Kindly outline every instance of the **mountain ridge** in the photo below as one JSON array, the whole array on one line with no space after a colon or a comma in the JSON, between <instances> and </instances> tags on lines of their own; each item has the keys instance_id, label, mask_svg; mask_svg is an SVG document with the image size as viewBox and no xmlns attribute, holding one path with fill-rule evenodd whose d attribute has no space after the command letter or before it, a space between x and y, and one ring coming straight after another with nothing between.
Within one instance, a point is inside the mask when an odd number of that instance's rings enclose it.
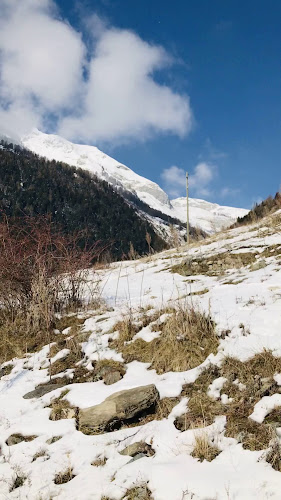
<instances>
[{"instance_id":1,"label":"mountain ridge","mask_svg":"<svg viewBox=\"0 0 281 500\"><path fill-rule=\"evenodd\" d=\"M107 155L94 146L75 144L59 136L52 134L46 134L34 129L31 133L23 137L21 141L24 147L50 160L62 161L67 164L87 170L113 186L115 190L128 199L128 194L136 197L153 210L158 211L157 219L160 213L164 214L162 226L166 229L167 223L186 223L186 203L184 198L170 200L167 194L158 184L136 173L128 167ZM235 222L238 217L242 217L247 214L249 210L231 207L225 207L202 200L189 198L190 225L210 234L229 226ZM155 219L155 225L159 227L160 222Z\"/></svg>"}]
</instances>

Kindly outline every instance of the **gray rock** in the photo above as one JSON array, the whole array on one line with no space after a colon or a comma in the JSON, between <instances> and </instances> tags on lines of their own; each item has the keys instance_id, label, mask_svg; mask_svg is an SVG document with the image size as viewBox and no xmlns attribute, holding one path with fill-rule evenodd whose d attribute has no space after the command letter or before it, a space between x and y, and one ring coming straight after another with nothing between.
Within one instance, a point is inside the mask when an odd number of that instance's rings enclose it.
<instances>
[{"instance_id":1,"label":"gray rock","mask_svg":"<svg viewBox=\"0 0 281 500\"><path fill-rule=\"evenodd\" d=\"M53 436L53 437L48 439L46 442L46 443L50 445L54 443L62 438L62 436Z\"/></svg>"},{"instance_id":2,"label":"gray rock","mask_svg":"<svg viewBox=\"0 0 281 500\"><path fill-rule=\"evenodd\" d=\"M129 464L139 459L144 458L147 456L143 453L139 453L135 455L133 456L135 457L131 458L131 460L127 463Z\"/></svg>"},{"instance_id":3,"label":"gray rock","mask_svg":"<svg viewBox=\"0 0 281 500\"><path fill-rule=\"evenodd\" d=\"M110 371L105 374L103 379L105 384L107 385L111 385L119 381L122 377L119 371L115 370L110 372Z\"/></svg>"},{"instance_id":4,"label":"gray rock","mask_svg":"<svg viewBox=\"0 0 281 500\"><path fill-rule=\"evenodd\" d=\"M9 436L10 437L6 440L6 444L9 446L15 445L20 443L23 442L28 442L33 440L38 436L24 436L21 434L13 434Z\"/></svg>"},{"instance_id":5,"label":"gray rock","mask_svg":"<svg viewBox=\"0 0 281 500\"><path fill-rule=\"evenodd\" d=\"M65 382L59 382L55 384L54 383L46 384L37 386L34 390L24 395L23 398L26 399L39 398L46 394L50 392L66 385Z\"/></svg>"},{"instance_id":6,"label":"gray rock","mask_svg":"<svg viewBox=\"0 0 281 500\"><path fill-rule=\"evenodd\" d=\"M191 419L187 418L187 414L183 414L175 419L174 424L176 428L182 432L188 430L190 427L190 420Z\"/></svg>"},{"instance_id":7,"label":"gray rock","mask_svg":"<svg viewBox=\"0 0 281 500\"><path fill-rule=\"evenodd\" d=\"M79 410L78 421L78 425L79 429L86 434L94 434L106 431L110 431L119 427L123 421L132 419L142 413L149 411L159 400L159 393L154 384L151 385L138 387L128 390L120 391L109 396L105 401L98 405L88 408Z\"/></svg>"},{"instance_id":8,"label":"gray rock","mask_svg":"<svg viewBox=\"0 0 281 500\"><path fill-rule=\"evenodd\" d=\"M4 367L0 369L0 379L4 376L9 375L14 367L14 366L15 365L9 364Z\"/></svg>"},{"instance_id":9,"label":"gray rock","mask_svg":"<svg viewBox=\"0 0 281 500\"><path fill-rule=\"evenodd\" d=\"M154 455L155 453L152 447L148 444L144 442L137 442L128 446L120 452L120 454L125 455L127 455L133 457L140 454L143 456L147 456L149 457Z\"/></svg>"}]
</instances>

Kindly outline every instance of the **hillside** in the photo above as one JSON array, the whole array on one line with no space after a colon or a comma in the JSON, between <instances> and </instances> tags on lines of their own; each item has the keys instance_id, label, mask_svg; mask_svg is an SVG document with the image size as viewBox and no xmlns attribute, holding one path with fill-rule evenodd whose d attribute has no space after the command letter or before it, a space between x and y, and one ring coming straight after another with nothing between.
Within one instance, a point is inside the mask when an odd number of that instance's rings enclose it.
<instances>
[{"instance_id":1,"label":"hillside","mask_svg":"<svg viewBox=\"0 0 281 500\"><path fill-rule=\"evenodd\" d=\"M62 161L70 165L84 169L94 173L97 177L110 183L114 189L132 202L150 217L150 221L155 224L156 230L161 226L162 232L167 234L167 223L177 224L186 223L185 199L170 200L167 194L161 189L159 185L137 174L131 169L105 154L96 147L72 143L57 135L45 134L35 129L33 132L22 138L23 145L35 153L50 160ZM210 234L229 226L236 221L238 216L243 217L249 210L221 206L204 201L190 198L190 223L192 227L196 227Z\"/></svg>"},{"instance_id":2,"label":"hillside","mask_svg":"<svg viewBox=\"0 0 281 500\"><path fill-rule=\"evenodd\" d=\"M234 225L234 227L247 224L252 223L267 216L272 213L273 213L281 208L281 193L277 192L274 198L271 196L264 200L260 203L255 204L255 205L246 215L238 217L237 221Z\"/></svg>"},{"instance_id":3,"label":"hillside","mask_svg":"<svg viewBox=\"0 0 281 500\"><path fill-rule=\"evenodd\" d=\"M230 230L177 251L173 249L132 262L117 262L92 273L92 286L99 284L100 309L88 310L60 319L51 344L2 364L0 386L1 469L0 488L3 498L37 500L62 499L125 500L236 500L279 499L281 486L280 410L281 362L280 323L281 319L281 210L251 225Z\"/></svg>"},{"instance_id":4,"label":"hillside","mask_svg":"<svg viewBox=\"0 0 281 500\"><path fill-rule=\"evenodd\" d=\"M146 235L147 231L151 237L151 247L157 251L166 247L165 243L146 219L140 217L134 208L113 190L109 184L85 170L71 167L62 162L50 161L18 146L8 145L2 141L2 148L0 148L0 210L8 216L30 216L50 214L54 223L67 233L85 230L88 243L100 241L107 245L113 258L121 257L128 254L131 242L137 254L143 255L149 251Z\"/></svg>"}]
</instances>

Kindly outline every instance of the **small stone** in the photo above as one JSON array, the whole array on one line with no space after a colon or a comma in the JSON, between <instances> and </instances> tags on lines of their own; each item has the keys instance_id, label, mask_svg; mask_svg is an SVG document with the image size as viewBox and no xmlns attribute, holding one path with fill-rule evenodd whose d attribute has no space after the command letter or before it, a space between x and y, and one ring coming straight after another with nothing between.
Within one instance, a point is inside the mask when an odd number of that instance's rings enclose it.
<instances>
[{"instance_id":1,"label":"small stone","mask_svg":"<svg viewBox=\"0 0 281 500\"><path fill-rule=\"evenodd\" d=\"M107 385L111 385L119 381L122 377L119 371L115 370L115 371L108 372L104 375L103 379L105 384Z\"/></svg>"},{"instance_id":2,"label":"small stone","mask_svg":"<svg viewBox=\"0 0 281 500\"><path fill-rule=\"evenodd\" d=\"M34 440L37 436L32 435L30 436L24 436L21 434L13 434L6 440L6 444L9 446L12 446L18 444L22 442L28 442Z\"/></svg>"},{"instance_id":3,"label":"small stone","mask_svg":"<svg viewBox=\"0 0 281 500\"><path fill-rule=\"evenodd\" d=\"M190 421L187 417L186 414L184 414L180 416L176 418L176 419L174 422L175 427L182 432L188 430L190 427Z\"/></svg>"},{"instance_id":4,"label":"small stone","mask_svg":"<svg viewBox=\"0 0 281 500\"><path fill-rule=\"evenodd\" d=\"M120 453L122 455L127 455L133 457L137 455L141 454L144 456L150 457L154 455L155 453L152 447L148 444L144 442L137 442L130 445L123 449Z\"/></svg>"}]
</instances>

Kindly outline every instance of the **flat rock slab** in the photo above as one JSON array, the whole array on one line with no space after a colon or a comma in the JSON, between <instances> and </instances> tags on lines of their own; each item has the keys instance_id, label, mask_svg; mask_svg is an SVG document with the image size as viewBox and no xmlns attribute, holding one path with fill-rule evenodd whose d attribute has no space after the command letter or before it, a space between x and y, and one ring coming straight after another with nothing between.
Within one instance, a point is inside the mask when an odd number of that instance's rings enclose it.
<instances>
[{"instance_id":1,"label":"flat rock slab","mask_svg":"<svg viewBox=\"0 0 281 500\"><path fill-rule=\"evenodd\" d=\"M107 431L111 431L119 427L122 422L132 419L140 414L146 413L154 407L160 398L159 393L155 385L151 384L146 386L137 387L129 390L120 391L111 395L103 402L98 405L88 408L79 410L78 419L78 425L79 429L86 434L95 434Z\"/></svg>"},{"instance_id":2,"label":"flat rock slab","mask_svg":"<svg viewBox=\"0 0 281 500\"><path fill-rule=\"evenodd\" d=\"M39 398L50 392L66 385L64 381L60 383L52 384L46 384L37 386L34 390L24 395L23 398L26 399Z\"/></svg>"}]
</instances>

